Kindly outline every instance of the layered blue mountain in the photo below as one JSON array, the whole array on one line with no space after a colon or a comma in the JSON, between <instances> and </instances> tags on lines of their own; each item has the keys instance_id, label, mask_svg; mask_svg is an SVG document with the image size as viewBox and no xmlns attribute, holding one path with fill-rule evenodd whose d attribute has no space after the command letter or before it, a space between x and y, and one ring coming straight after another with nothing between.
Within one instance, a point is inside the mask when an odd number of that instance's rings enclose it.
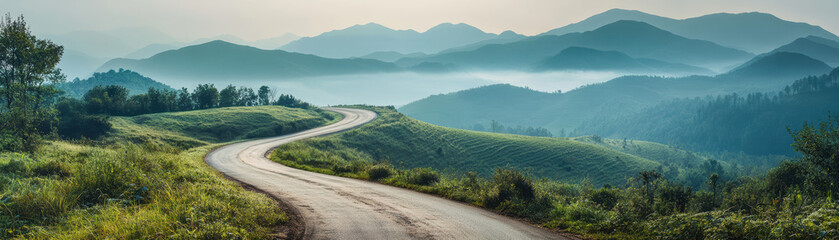
<instances>
[{"instance_id":1,"label":"layered blue mountain","mask_svg":"<svg viewBox=\"0 0 839 240\"><path fill-rule=\"evenodd\" d=\"M754 56L749 53L735 49L721 46L712 42L685 38L660 29L644 22L622 20L601 27L592 31L580 33L571 33L559 36L551 35L532 37L520 41L504 44L491 44L470 51L450 52L419 58L407 58L397 61L399 65L410 66L423 62L451 63L465 68L482 69L531 69L542 61L559 53L569 47L582 47L605 51L618 51L634 58L645 58L714 69L719 69L723 67L743 63Z\"/></svg>"},{"instance_id":2,"label":"layered blue mountain","mask_svg":"<svg viewBox=\"0 0 839 240\"><path fill-rule=\"evenodd\" d=\"M342 58L359 57L376 52L384 52L391 51L405 54L418 52L430 54L454 47L458 47L494 38L496 34L487 33L467 24L459 24L443 23L421 33L413 30L394 30L375 23L370 23L363 25L357 25L344 29L331 31L312 37L305 37L292 42L280 48L287 51L310 54L332 58Z\"/></svg>"},{"instance_id":3,"label":"layered blue mountain","mask_svg":"<svg viewBox=\"0 0 839 240\"><path fill-rule=\"evenodd\" d=\"M819 75L831 70L830 66L823 62L800 53L786 52L781 51L759 56L725 74L718 76L737 79L750 78L777 79L793 79L811 75Z\"/></svg>"},{"instance_id":4,"label":"layered blue mountain","mask_svg":"<svg viewBox=\"0 0 839 240\"><path fill-rule=\"evenodd\" d=\"M839 66L839 42L838 42L823 38L814 36L807 36L809 37L800 38L786 45L780 47L772 51L771 53L780 52L790 52L803 54L826 63L833 67Z\"/></svg>"},{"instance_id":5,"label":"layered blue mountain","mask_svg":"<svg viewBox=\"0 0 839 240\"><path fill-rule=\"evenodd\" d=\"M665 62L651 59L639 58L633 58L620 52L614 51L602 51L588 48L576 47L569 47L558 54L544 60L538 65L536 69L541 71L560 70L577 70L582 69L586 70L619 72L627 74L653 74L680 73L690 75L694 74L701 75L713 75L714 73L707 69L682 64Z\"/></svg>"},{"instance_id":6,"label":"layered blue mountain","mask_svg":"<svg viewBox=\"0 0 839 240\"><path fill-rule=\"evenodd\" d=\"M367 59L331 59L312 55L288 52L280 50L264 50L253 47L234 44L222 41L214 41L164 52L143 60L125 59L115 59L107 62L99 68L99 72L122 68L140 72L149 76L188 79L274 79L343 74L389 72L400 70L395 64Z\"/></svg>"},{"instance_id":7,"label":"layered blue mountain","mask_svg":"<svg viewBox=\"0 0 839 240\"><path fill-rule=\"evenodd\" d=\"M658 16L632 10L613 9L591 17L580 22L572 24L546 32L542 35L562 35L570 33L590 31L620 20L627 20L642 21L675 34L689 38L711 41L726 46L744 50L754 53L764 53L790 42L798 38L810 36L815 36L839 42L839 37L818 26L802 23L787 21L776 17L770 14L754 12L733 14L729 13L719 13L684 19L675 19Z\"/></svg>"}]
</instances>

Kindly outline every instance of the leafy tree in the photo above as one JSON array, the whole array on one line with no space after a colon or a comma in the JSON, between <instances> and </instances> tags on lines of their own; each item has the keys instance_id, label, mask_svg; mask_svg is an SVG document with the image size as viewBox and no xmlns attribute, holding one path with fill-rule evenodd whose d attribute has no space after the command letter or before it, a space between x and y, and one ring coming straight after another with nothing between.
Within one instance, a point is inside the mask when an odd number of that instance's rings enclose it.
<instances>
[{"instance_id":1,"label":"leafy tree","mask_svg":"<svg viewBox=\"0 0 839 240\"><path fill-rule=\"evenodd\" d=\"M289 95L281 94L279 98L275 101L274 105L278 105L287 107L296 108L309 108L310 106L309 104L298 99L291 95Z\"/></svg>"},{"instance_id":2,"label":"leafy tree","mask_svg":"<svg viewBox=\"0 0 839 240\"><path fill-rule=\"evenodd\" d=\"M154 113L167 112L176 110L176 101L177 95L174 91L155 89L157 88L149 88L147 95L148 105L149 111L145 113Z\"/></svg>"},{"instance_id":3,"label":"leafy tree","mask_svg":"<svg viewBox=\"0 0 839 240\"><path fill-rule=\"evenodd\" d=\"M185 87L178 91L178 95L177 106L179 111L185 111L192 110L194 105L193 100L187 88L185 88Z\"/></svg>"},{"instance_id":4,"label":"leafy tree","mask_svg":"<svg viewBox=\"0 0 839 240\"><path fill-rule=\"evenodd\" d=\"M212 108L217 106L219 102L219 93L216 87L212 84L199 84L196 88L193 93L193 99L198 109L205 109Z\"/></svg>"},{"instance_id":5,"label":"leafy tree","mask_svg":"<svg viewBox=\"0 0 839 240\"><path fill-rule=\"evenodd\" d=\"M125 109L128 98L128 91L125 87L114 85L109 85L107 86L98 86L94 87L85 93L83 98L85 107L87 112L92 114L125 115Z\"/></svg>"},{"instance_id":6,"label":"leafy tree","mask_svg":"<svg viewBox=\"0 0 839 240\"><path fill-rule=\"evenodd\" d=\"M108 120L108 116L104 115L89 115L86 111L85 104L80 100L69 98L63 98L56 103L56 108L58 112L59 123L57 130L59 136L66 138L77 139L81 138L94 139L105 134L112 126Z\"/></svg>"},{"instance_id":7,"label":"leafy tree","mask_svg":"<svg viewBox=\"0 0 839 240\"><path fill-rule=\"evenodd\" d=\"M55 128L55 112L51 105L58 93L54 85L64 80L64 76L56 66L62 57L64 48L47 40L38 39L30 32L22 16L14 20L8 13L5 18L0 21L0 103L0 128L4 134L10 134L19 140L14 149L33 152L39 143L42 135L54 132Z\"/></svg>"},{"instance_id":8,"label":"leafy tree","mask_svg":"<svg viewBox=\"0 0 839 240\"><path fill-rule=\"evenodd\" d=\"M228 86L221 90L219 94L219 104L218 102L219 107L228 107L236 105L239 100L239 95L236 89L233 85L228 85Z\"/></svg>"},{"instance_id":9,"label":"leafy tree","mask_svg":"<svg viewBox=\"0 0 839 240\"><path fill-rule=\"evenodd\" d=\"M789 130L794 139L793 148L803 155L802 159L825 172L828 177L831 184L830 190L834 192L839 192L839 116L829 116L827 121L820 122L817 127L810 124L805 124L801 130L795 131Z\"/></svg>"},{"instance_id":10,"label":"leafy tree","mask_svg":"<svg viewBox=\"0 0 839 240\"><path fill-rule=\"evenodd\" d=\"M258 104L261 105L269 105L271 101L271 98L272 92L268 86L267 86L262 85L258 90L258 94L257 92L258 98Z\"/></svg>"},{"instance_id":11,"label":"leafy tree","mask_svg":"<svg viewBox=\"0 0 839 240\"><path fill-rule=\"evenodd\" d=\"M252 88L242 87L241 86L238 90L238 94L237 101L238 99L236 106L253 106L257 105L258 97Z\"/></svg>"}]
</instances>

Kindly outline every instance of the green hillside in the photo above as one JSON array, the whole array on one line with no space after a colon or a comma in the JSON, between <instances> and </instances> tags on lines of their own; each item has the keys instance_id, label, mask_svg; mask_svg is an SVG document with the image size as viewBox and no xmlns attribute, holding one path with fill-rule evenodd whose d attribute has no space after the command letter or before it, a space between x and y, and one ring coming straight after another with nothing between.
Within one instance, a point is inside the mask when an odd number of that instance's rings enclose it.
<instances>
[{"instance_id":1,"label":"green hillside","mask_svg":"<svg viewBox=\"0 0 839 240\"><path fill-rule=\"evenodd\" d=\"M58 88L65 91L70 97L81 98L89 90L97 86L116 85L124 87L129 90L130 96L147 92L149 88L154 88L160 90L175 90L170 87L138 73L129 70L119 69L118 71L112 70L105 72L94 73L92 77L83 80L78 78L68 82L59 84Z\"/></svg>"},{"instance_id":2,"label":"green hillside","mask_svg":"<svg viewBox=\"0 0 839 240\"><path fill-rule=\"evenodd\" d=\"M597 185L605 184L620 185L639 172L658 168L660 164L650 160L595 145L563 138L548 138L477 132L440 127L409 118L391 109L375 108L380 115L377 120L360 128L330 136L307 140L282 146L274 154L283 160L300 157L294 153L304 153L312 151L345 152L345 158L374 162L388 162L399 168L430 168L460 174L469 171L473 171L488 177L494 169L511 167L524 170L538 177L544 177L571 182L580 182L586 179ZM342 159L321 158L320 161L346 161Z\"/></svg>"},{"instance_id":3,"label":"green hillside","mask_svg":"<svg viewBox=\"0 0 839 240\"><path fill-rule=\"evenodd\" d=\"M491 85L447 94L433 95L400 107L399 111L411 117L437 125L467 129L472 129L475 124L487 125L493 120L506 124L548 128L554 135L563 132L571 133L583 123L634 113L653 106L662 102L679 98L702 98L735 93L743 95L756 92L778 92L802 77L825 74L831 70L823 63L797 53L778 53L758 58L728 74L713 77L695 76L677 78L646 76L623 76L603 83L588 85L563 93L548 93L507 85ZM580 132L571 136L587 135L593 132ZM784 64L801 59L810 60L797 62L793 64Z\"/></svg>"},{"instance_id":4,"label":"green hillside","mask_svg":"<svg viewBox=\"0 0 839 240\"><path fill-rule=\"evenodd\" d=\"M234 140L251 138L275 136L301 131L323 125L340 118L340 114L318 110L310 110L277 106L257 106L255 107L232 107L180 112L149 114L130 117L112 117L113 131L107 135L107 141L120 141L127 140L135 142L157 141L169 144L189 147L211 143L225 142Z\"/></svg>"},{"instance_id":5,"label":"green hillside","mask_svg":"<svg viewBox=\"0 0 839 240\"><path fill-rule=\"evenodd\" d=\"M98 71L106 71L120 68L129 69L153 76L192 79L219 79L268 78L272 79L357 73L395 72L400 69L393 64L369 59L333 59L304 54L288 52L280 50L264 50L252 47L239 45L222 41L213 41L203 44L190 46L174 50L164 52L143 60L125 59L114 59L100 67Z\"/></svg>"}]
</instances>

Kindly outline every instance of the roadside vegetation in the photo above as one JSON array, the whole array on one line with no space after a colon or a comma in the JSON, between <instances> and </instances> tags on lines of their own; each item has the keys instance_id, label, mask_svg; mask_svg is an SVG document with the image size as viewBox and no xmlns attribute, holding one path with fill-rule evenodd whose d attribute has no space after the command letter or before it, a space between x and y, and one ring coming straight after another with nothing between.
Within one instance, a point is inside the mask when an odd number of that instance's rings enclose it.
<instances>
[{"instance_id":1,"label":"roadside vegetation","mask_svg":"<svg viewBox=\"0 0 839 240\"><path fill-rule=\"evenodd\" d=\"M246 190L234 182L228 180L204 163L203 156L214 148L230 141L291 133L323 125L339 119L340 115L322 111L288 95L275 98L267 87L256 94L246 88L226 87L219 92L211 85L201 85L198 90L184 97L170 90L150 88L146 94L129 95L126 87L113 85L92 87L81 99L67 98L57 87L63 80L63 76L55 66L60 60L63 49L47 40L38 39L30 33L22 17L14 19L7 15L0 23L0 80L0 239L264 239L277 237L278 229L289 217L267 196ZM140 75L128 71L110 74Z\"/></svg>"},{"instance_id":2,"label":"roadside vegetation","mask_svg":"<svg viewBox=\"0 0 839 240\"><path fill-rule=\"evenodd\" d=\"M275 237L275 228L289 219L275 202L266 196L246 190L234 182L227 180L203 162L204 155L224 142L261 136L294 132L330 123L339 119L337 114L321 113L315 110L295 109L278 106L259 106L255 107L237 107L111 118L114 128L98 140L45 140L34 153L0 152L0 236L5 238L40 239L94 239L104 237L120 239L261 239Z\"/></svg>"},{"instance_id":3,"label":"roadside vegetation","mask_svg":"<svg viewBox=\"0 0 839 240\"><path fill-rule=\"evenodd\" d=\"M271 159L286 165L312 171L379 182L442 196L493 210L506 215L525 219L548 228L598 239L839 239L839 207L833 195L839 188L835 185L839 160L834 153L839 152L839 118L831 118L817 125L806 125L800 130L790 132L795 140L794 149L803 155L800 159L788 159L764 175L723 177L724 162L717 162L715 167L709 160L688 170L707 169L703 184L697 187L686 186L683 180L668 178L653 165L626 178L619 184L594 184L591 179L578 183L534 177L538 171L512 166L463 166L458 169L481 170L489 173L459 172L440 167L433 156L450 153L430 148L418 148L411 142L416 141L435 147L433 139L447 141L446 137L454 135L482 136L486 134L440 128L448 134L433 134L434 130L416 131L393 131L406 126L423 125L396 112L392 108L364 107L377 111L381 116L372 123L357 129L330 136L296 142L281 146L272 153ZM627 150L662 162L668 159L661 153L673 154L674 158L701 161L702 157L684 151L678 156L666 146L644 142L632 143L626 145L649 150ZM480 146L500 154L515 146L506 141L505 147ZM620 148L622 140L601 140L601 147ZM407 152L400 155L383 153L400 149ZM388 141L377 140L383 135L393 135ZM466 162L492 159L486 158L460 160ZM577 139L576 142L598 141L594 139ZM502 139L513 136L491 134ZM417 163L407 166L403 161ZM458 147L466 143L450 144Z\"/></svg>"}]
</instances>

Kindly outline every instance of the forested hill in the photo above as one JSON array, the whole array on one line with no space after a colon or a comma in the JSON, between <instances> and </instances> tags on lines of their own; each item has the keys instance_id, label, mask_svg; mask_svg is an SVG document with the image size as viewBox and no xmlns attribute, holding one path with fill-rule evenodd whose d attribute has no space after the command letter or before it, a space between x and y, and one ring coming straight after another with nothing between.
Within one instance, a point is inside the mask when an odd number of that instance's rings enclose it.
<instances>
[{"instance_id":1,"label":"forested hill","mask_svg":"<svg viewBox=\"0 0 839 240\"><path fill-rule=\"evenodd\" d=\"M299 77L359 73L392 72L400 69L393 64L369 59L336 59L324 58L313 55L294 53L277 50L264 50L252 47L239 45L222 41L214 41L164 52L143 60L123 59L114 59L101 66L99 71L106 71L110 69L123 68L142 72L153 77L169 77L173 78L202 80L211 79L275 79Z\"/></svg>"},{"instance_id":2,"label":"forested hill","mask_svg":"<svg viewBox=\"0 0 839 240\"><path fill-rule=\"evenodd\" d=\"M818 77L809 77L798 80L780 92L767 94L759 93L744 95L733 94L711 98L680 99L671 101L647 108L639 113L606 117L584 123L577 131L596 134L606 137L642 139L702 151L742 151L752 154L793 154L790 144L794 141L785 128L797 129L806 122L812 123L820 119L825 119L829 113L839 111L839 67L829 74Z\"/></svg>"},{"instance_id":3,"label":"forested hill","mask_svg":"<svg viewBox=\"0 0 839 240\"><path fill-rule=\"evenodd\" d=\"M723 95L734 93L745 94L756 92L777 92L801 78L810 75L818 75L830 72L829 67L822 72L812 72L810 67L799 70L785 69L788 78L758 74L751 78L746 75L769 66L781 66L761 63L761 62L740 68L738 74L743 77L734 78L728 75L716 77L695 76L679 78L671 78L648 76L626 76L617 78L604 83L589 85L562 94L538 92L534 90L505 85L496 85L483 87L442 95L436 95L407 104L399 109L404 114L426 122L445 126L470 129L476 124L486 125L495 120L507 125L521 125L527 127L543 127L555 134L562 132L570 133L584 123L597 118L634 113L664 101L680 98L688 98ZM822 62L817 62L818 66L823 66Z\"/></svg>"},{"instance_id":4,"label":"forested hill","mask_svg":"<svg viewBox=\"0 0 839 240\"><path fill-rule=\"evenodd\" d=\"M83 96L89 90L97 86L117 85L124 87L128 90L130 95L133 95L147 92L151 87L160 90L175 90L168 86L135 72L128 70L120 69L117 71L111 70L106 72L94 73L92 77L83 80L77 78L72 81L64 83L58 85L59 89L64 90L68 96L79 98Z\"/></svg>"}]
</instances>

